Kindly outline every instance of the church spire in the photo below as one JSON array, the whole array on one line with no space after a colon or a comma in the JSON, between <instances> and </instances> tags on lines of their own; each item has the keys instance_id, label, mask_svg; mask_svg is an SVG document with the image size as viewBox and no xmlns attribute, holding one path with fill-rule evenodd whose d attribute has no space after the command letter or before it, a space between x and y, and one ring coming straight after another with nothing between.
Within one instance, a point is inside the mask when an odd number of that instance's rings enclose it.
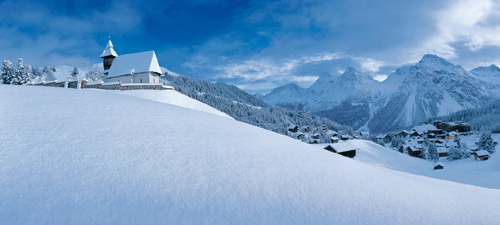
<instances>
[{"instance_id":1,"label":"church spire","mask_svg":"<svg viewBox=\"0 0 500 225\"><path fill-rule=\"evenodd\" d=\"M109 39L107 45L105 49L100 56L100 58L103 58L103 62L104 70L106 70L110 68L113 60L114 58L118 57L117 53L114 51L112 42L111 41L110 36L109 34Z\"/></svg>"}]
</instances>

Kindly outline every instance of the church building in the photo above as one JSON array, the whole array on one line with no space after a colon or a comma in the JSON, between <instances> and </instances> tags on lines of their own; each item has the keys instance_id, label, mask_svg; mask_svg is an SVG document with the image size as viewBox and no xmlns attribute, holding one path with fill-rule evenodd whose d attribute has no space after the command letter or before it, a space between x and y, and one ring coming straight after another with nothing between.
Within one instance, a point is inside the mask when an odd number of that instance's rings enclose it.
<instances>
[{"instance_id":1,"label":"church building","mask_svg":"<svg viewBox=\"0 0 500 225\"><path fill-rule=\"evenodd\" d=\"M162 74L155 52L151 51L142 52L118 56L118 54L114 51L112 42L109 40L105 49L99 58L103 58L104 75L103 80L108 83L114 82L125 83L160 83L160 77Z\"/></svg>"}]
</instances>

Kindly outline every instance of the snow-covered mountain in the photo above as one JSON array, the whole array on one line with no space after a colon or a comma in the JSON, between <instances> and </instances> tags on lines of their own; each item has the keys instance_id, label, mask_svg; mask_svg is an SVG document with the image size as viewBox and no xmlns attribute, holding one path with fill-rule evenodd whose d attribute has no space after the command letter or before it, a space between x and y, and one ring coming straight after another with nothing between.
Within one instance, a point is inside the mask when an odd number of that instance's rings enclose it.
<instances>
[{"instance_id":1,"label":"snow-covered mountain","mask_svg":"<svg viewBox=\"0 0 500 225\"><path fill-rule=\"evenodd\" d=\"M270 104L292 108L296 108L302 110L306 110L315 112L334 107L346 101L350 101L355 102L359 100L371 100L373 96L382 92L375 88L377 82L370 76L360 72L350 66L341 76L333 76L328 74L324 74L310 87L305 89L293 84L289 84L275 89L270 93L261 98Z\"/></svg>"},{"instance_id":2,"label":"snow-covered mountain","mask_svg":"<svg viewBox=\"0 0 500 225\"><path fill-rule=\"evenodd\" d=\"M452 64L445 60L435 55L426 55L416 65L408 68L403 81L395 92L392 93L386 100L384 105L374 113L368 125L371 130L390 131L396 128L402 128L422 122L429 118L447 115L460 110L472 108L477 108L486 104L500 93L500 87L483 81L476 78L460 66Z\"/></svg>"},{"instance_id":3,"label":"snow-covered mountain","mask_svg":"<svg viewBox=\"0 0 500 225\"><path fill-rule=\"evenodd\" d=\"M479 79L489 82L497 84L500 84L500 68L499 68L495 65L491 65L488 67L479 67L472 70L469 72L471 73L477 77Z\"/></svg>"},{"instance_id":4,"label":"snow-covered mountain","mask_svg":"<svg viewBox=\"0 0 500 225\"><path fill-rule=\"evenodd\" d=\"M338 77L320 77L311 87L301 90L301 94L285 92L272 92L262 98L266 102L287 107L300 106L319 115L324 116L338 122L358 128L367 128L375 132L384 132L398 129L422 122L428 118L447 115L460 110L479 107L500 95L500 86L480 77L486 74L490 77L498 74L494 72L471 74L460 66L451 63L435 55L425 55L415 66L405 66L398 69L382 82L377 82L367 75L350 68ZM488 71L496 71L491 66ZM472 71L485 71L479 68ZM288 98L287 94L293 97Z\"/></svg>"},{"instance_id":5,"label":"snow-covered mountain","mask_svg":"<svg viewBox=\"0 0 500 225\"><path fill-rule=\"evenodd\" d=\"M421 176L372 165L361 160L349 159L327 151L315 145L308 145L279 134L227 118L174 105L105 91L86 89L82 90L31 86L0 85L0 201L0 221L4 224L497 224L500 219L500 191Z\"/></svg>"}]
</instances>

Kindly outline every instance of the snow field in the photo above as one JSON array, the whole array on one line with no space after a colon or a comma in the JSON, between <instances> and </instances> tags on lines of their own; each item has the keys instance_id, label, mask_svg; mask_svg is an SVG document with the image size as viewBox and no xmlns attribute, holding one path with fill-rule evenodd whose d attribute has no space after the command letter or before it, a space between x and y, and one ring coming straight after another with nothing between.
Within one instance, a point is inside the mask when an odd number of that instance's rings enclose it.
<instances>
[{"instance_id":1,"label":"snow field","mask_svg":"<svg viewBox=\"0 0 500 225\"><path fill-rule=\"evenodd\" d=\"M60 88L0 85L0 221L5 224L183 224L191 223L248 224L497 224L500 219L500 191L434 179L378 167L342 157L281 135L223 117L162 103L101 91L64 89Z\"/></svg>"}]
</instances>

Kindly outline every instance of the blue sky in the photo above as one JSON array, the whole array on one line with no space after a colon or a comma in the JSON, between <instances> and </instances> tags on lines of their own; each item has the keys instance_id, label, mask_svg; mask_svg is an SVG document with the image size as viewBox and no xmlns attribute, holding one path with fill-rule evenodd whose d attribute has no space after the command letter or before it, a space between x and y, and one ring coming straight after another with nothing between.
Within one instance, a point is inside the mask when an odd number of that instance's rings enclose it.
<instances>
[{"instance_id":1,"label":"blue sky","mask_svg":"<svg viewBox=\"0 0 500 225\"><path fill-rule=\"evenodd\" d=\"M275 87L292 82L307 87L321 75L326 73L337 75L350 66L378 77L387 76L397 67L418 61L424 54L431 53L441 56L468 69L500 63L500 2L490 0L465 0L443 1L426 0L412 1L389 0L313 1L221 1L215 0L165 1L3 1L0 6L0 58L14 61L21 56L25 62L36 66L49 65L61 65L82 66L100 62L99 56L106 44L109 33L118 54L124 54L150 50L156 51L160 65L179 73L204 80L230 83L250 92L266 92Z\"/></svg>"}]
</instances>

